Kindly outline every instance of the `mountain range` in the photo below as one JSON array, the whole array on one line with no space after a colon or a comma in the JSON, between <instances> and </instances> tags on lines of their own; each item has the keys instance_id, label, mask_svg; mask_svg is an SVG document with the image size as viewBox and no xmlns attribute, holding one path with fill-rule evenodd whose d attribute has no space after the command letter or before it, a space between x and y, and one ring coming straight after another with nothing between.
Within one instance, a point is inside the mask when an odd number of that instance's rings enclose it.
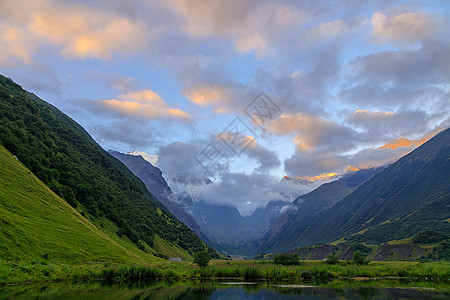
<instances>
[{"instance_id":1,"label":"mountain range","mask_svg":"<svg viewBox=\"0 0 450 300\"><path fill-rule=\"evenodd\" d=\"M379 244L392 240L404 239L415 235L424 230L434 230L450 234L450 159L450 129L446 129L413 151L382 170L378 169L373 170L374 175L351 192L344 186L340 193L336 193L336 197L326 198L322 207L312 216L304 216L302 205L313 205L322 202L318 194L331 185L336 185L339 181L324 185L307 195L300 197L303 201L295 201L293 206L297 209L287 213L280 218L273 230L270 237L262 244L261 251L280 251L291 247L336 242L364 242L370 244Z\"/></svg>"},{"instance_id":2,"label":"mountain range","mask_svg":"<svg viewBox=\"0 0 450 300\"><path fill-rule=\"evenodd\" d=\"M424 230L433 230L449 232L449 196L448 155L449 131L448 128L423 145L390 166L371 168L347 172L338 179L320 186L309 193L298 197L288 205L281 201L269 202L266 208L257 209L252 215L243 217L235 207L211 204L206 201L192 201L187 193L175 195L166 207L176 215L175 211L182 211L189 216L190 223L185 223L193 229L211 246L222 253L249 256L261 253L273 253L287 251L296 247L336 242L380 244L391 240L408 238ZM163 186L168 186L162 176L162 172L158 168L156 182L164 181ZM147 185L152 194L158 194L158 187ZM143 177L135 172L144 182L151 177L150 173ZM147 161L140 160L150 169L155 168ZM133 170L136 169L122 158L122 162Z\"/></svg>"}]
</instances>

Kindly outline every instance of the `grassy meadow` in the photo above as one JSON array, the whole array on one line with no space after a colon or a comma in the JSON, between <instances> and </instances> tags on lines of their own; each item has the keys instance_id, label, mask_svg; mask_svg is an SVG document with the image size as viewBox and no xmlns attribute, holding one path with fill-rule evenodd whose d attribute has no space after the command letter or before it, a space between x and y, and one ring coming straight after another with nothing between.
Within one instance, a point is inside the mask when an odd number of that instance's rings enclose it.
<instances>
[{"instance_id":1,"label":"grassy meadow","mask_svg":"<svg viewBox=\"0 0 450 300\"><path fill-rule=\"evenodd\" d=\"M144 264L91 263L76 265L42 261L22 262L0 261L0 284L26 282L49 281L82 280L134 281L145 280L174 280L217 279L228 279L250 281L257 281L262 280L274 282L284 280L296 281L300 280L318 283L326 283L334 279L357 279L355 280L405 278L413 280L446 281L450 280L450 263L444 262L408 262L404 261L392 262L372 262L367 265L359 266L342 262L337 265L329 265L322 261L302 261L299 266L287 266L275 265L270 261L253 261L249 260L241 261L213 260L206 268L202 269L188 261L178 262L156 262Z\"/></svg>"}]
</instances>

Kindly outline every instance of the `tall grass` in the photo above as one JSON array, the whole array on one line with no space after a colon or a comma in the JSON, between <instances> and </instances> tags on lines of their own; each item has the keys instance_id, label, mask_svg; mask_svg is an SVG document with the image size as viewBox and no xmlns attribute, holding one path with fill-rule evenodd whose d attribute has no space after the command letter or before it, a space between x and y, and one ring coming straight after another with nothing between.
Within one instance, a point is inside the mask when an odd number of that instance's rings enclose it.
<instances>
[{"instance_id":1,"label":"tall grass","mask_svg":"<svg viewBox=\"0 0 450 300\"><path fill-rule=\"evenodd\" d=\"M450 280L450 263L438 262L425 263L403 262L373 262L366 266L344 265L332 265L314 261L303 262L302 266L283 266L251 261L230 262L220 261L212 261L210 266L201 269L189 262L177 263L165 263L157 265L117 265L92 263L77 266L56 264L51 262L40 263L34 262L16 262L0 261L0 284L8 283L37 281L88 280L99 279L109 281L131 281L158 280L188 280L196 278L207 279L232 278L249 281L264 280L275 282L282 280L299 280L321 282L334 278L350 278L361 277L378 278L387 277L440 281Z\"/></svg>"}]
</instances>

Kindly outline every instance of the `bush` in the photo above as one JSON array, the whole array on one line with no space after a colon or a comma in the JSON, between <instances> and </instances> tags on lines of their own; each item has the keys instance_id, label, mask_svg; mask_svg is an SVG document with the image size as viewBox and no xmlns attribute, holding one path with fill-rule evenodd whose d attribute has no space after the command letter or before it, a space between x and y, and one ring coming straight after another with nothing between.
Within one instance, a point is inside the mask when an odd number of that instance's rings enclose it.
<instances>
[{"instance_id":1,"label":"bush","mask_svg":"<svg viewBox=\"0 0 450 300\"><path fill-rule=\"evenodd\" d=\"M369 262L365 257L360 251L355 251L353 259L355 264L360 265L365 265L369 263Z\"/></svg>"},{"instance_id":2,"label":"bush","mask_svg":"<svg viewBox=\"0 0 450 300\"><path fill-rule=\"evenodd\" d=\"M339 263L339 259L337 255L329 255L327 258L326 263L329 264L334 265Z\"/></svg>"},{"instance_id":3,"label":"bush","mask_svg":"<svg viewBox=\"0 0 450 300\"><path fill-rule=\"evenodd\" d=\"M314 279L314 274L310 271L303 271L301 274L302 280L306 282L313 281Z\"/></svg>"},{"instance_id":4,"label":"bush","mask_svg":"<svg viewBox=\"0 0 450 300\"><path fill-rule=\"evenodd\" d=\"M194 254L194 263L198 265L202 268L205 268L208 264L211 259L211 258L208 252L206 251L201 251Z\"/></svg>"},{"instance_id":5,"label":"bush","mask_svg":"<svg viewBox=\"0 0 450 300\"><path fill-rule=\"evenodd\" d=\"M296 254L288 255L290 254L278 254L274 256L274 258L273 262L276 264L285 265L285 266L292 265L298 265L300 264L299 260L299 256Z\"/></svg>"}]
</instances>

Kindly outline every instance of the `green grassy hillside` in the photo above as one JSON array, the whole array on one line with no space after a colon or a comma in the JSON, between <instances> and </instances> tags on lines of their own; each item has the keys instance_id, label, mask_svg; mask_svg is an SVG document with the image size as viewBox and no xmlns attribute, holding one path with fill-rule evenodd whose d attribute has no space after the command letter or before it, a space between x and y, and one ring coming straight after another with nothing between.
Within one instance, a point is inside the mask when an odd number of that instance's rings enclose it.
<instances>
[{"instance_id":1,"label":"green grassy hillside","mask_svg":"<svg viewBox=\"0 0 450 300\"><path fill-rule=\"evenodd\" d=\"M91 261L108 262L146 262L160 260L140 250L129 243L114 240L100 230L49 189L11 154L0 145L0 258L6 260L22 260L29 261L44 260L58 261L64 263L83 263Z\"/></svg>"},{"instance_id":2,"label":"green grassy hillside","mask_svg":"<svg viewBox=\"0 0 450 300\"><path fill-rule=\"evenodd\" d=\"M55 193L80 212L82 212L98 226L106 222L114 226L106 226L120 237L128 239L142 249L152 247L156 237L163 239L171 247L183 249L186 255L209 248L188 228L180 222L161 205L146 189L143 183L135 176L119 161L111 156L98 145L81 126L57 109L34 95L27 92L9 79L0 75L0 144L15 156L34 174ZM216 254L210 249L211 253Z\"/></svg>"}]
</instances>

